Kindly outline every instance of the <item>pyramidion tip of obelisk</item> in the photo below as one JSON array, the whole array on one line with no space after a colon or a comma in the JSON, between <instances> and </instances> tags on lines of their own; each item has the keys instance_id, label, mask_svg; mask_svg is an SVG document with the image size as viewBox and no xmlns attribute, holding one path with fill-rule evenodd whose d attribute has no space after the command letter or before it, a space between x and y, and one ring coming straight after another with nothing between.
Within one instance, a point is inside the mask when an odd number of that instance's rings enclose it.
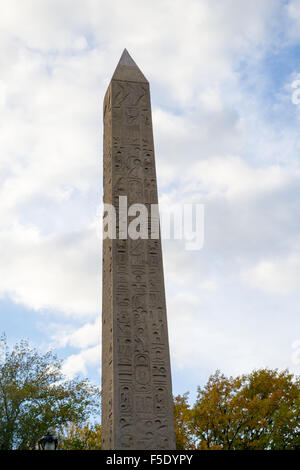
<instances>
[{"instance_id":1,"label":"pyramidion tip of obelisk","mask_svg":"<svg viewBox=\"0 0 300 470\"><path fill-rule=\"evenodd\" d=\"M136 63L135 62L130 55L126 48L125 48L122 54L118 64L120 66L126 66L137 67Z\"/></svg>"},{"instance_id":2,"label":"pyramidion tip of obelisk","mask_svg":"<svg viewBox=\"0 0 300 470\"><path fill-rule=\"evenodd\" d=\"M125 48L121 56L112 78L112 80L132 81L137 82L148 82L148 81L143 74L129 53L126 48Z\"/></svg>"}]
</instances>

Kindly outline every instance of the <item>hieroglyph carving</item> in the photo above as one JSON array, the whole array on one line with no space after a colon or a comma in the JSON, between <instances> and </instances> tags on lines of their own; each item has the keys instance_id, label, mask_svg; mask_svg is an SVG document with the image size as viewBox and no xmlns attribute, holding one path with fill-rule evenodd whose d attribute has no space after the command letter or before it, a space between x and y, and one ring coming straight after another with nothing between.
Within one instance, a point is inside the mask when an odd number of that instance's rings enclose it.
<instances>
[{"instance_id":1,"label":"hieroglyph carving","mask_svg":"<svg viewBox=\"0 0 300 470\"><path fill-rule=\"evenodd\" d=\"M134 239L119 237L117 232L117 239L103 239L103 304L102 403L103 449L175 449L175 441L170 363L163 273L161 240ZM117 230L119 223L118 205L120 196L127 196L129 204L141 203L154 204L158 203L151 116L149 84L129 56L125 60L121 58L104 100L104 156L103 160L104 202L113 204L117 212ZM135 80L121 80L124 68L124 78L133 76Z\"/></svg>"}]
</instances>

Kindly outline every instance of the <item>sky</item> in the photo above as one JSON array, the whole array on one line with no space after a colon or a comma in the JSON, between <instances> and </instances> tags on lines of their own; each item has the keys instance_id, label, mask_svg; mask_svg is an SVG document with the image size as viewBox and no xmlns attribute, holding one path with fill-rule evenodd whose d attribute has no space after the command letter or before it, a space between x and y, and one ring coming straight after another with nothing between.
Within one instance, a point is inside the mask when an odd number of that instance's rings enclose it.
<instances>
[{"instance_id":1,"label":"sky","mask_svg":"<svg viewBox=\"0 0 300 470\"><path fill-rule=\"evenodd\" d=\"M182 240L163 240L163 255L174 395L190 391L193 401L198 385L202 386L217 369L228 375L243 374L262 367L288 369L295 374L300 374L300 161L300 94L296 95L300 73L300 0L201 0L162 0L155 3L143 0L21 0L0 0L0 331L6 333L10 346L25 337L42 352L51 349L64 360L63 369L68 378L80 374L100 386L101 366L101 315L102 125L102 106L104 95L122 52L126 48L150 82L159 197L162 206L191 203L204 205L204 245L199 251L187 251Z\"/></svg>"}]
</instances>

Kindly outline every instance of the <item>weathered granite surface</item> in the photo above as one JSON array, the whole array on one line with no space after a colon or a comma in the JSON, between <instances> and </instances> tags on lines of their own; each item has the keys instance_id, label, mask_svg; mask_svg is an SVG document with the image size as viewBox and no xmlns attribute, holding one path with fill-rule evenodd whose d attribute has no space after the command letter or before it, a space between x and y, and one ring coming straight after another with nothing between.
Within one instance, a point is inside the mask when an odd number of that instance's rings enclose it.
<instances>
[{"instance_id":1,"label":"weathered granite surface","mask_svg":"<svg viewBox=\"0 0 300 470\"><path fill-rule=\"evenodd\" d=\"M119 239L103 239L103 301L102 324L102 419L103 449L175 449L175 438L169 348L161 244L161 239L126 239L124 232ZM134 203L142 203L148 207L158 203L149 83L125 49L112 78L104 99L104 151L103 155L104 201L118 208L119 196L128 196L128 206Z\"/></svg>"}]
</instances>

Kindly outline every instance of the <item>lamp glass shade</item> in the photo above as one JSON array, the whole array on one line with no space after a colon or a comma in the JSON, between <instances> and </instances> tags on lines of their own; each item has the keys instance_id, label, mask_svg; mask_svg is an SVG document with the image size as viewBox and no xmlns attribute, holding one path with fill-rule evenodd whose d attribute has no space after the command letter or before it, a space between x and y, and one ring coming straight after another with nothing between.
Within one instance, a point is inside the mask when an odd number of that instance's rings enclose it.
<instances>
[{"instance_id":1,"label":"lamp glass shade","mask_svg":"<svg viewBox=\"0 0 300 470\"><path fill-rule=\"evenodd\" d=\"M58 443L57 439L51 434L48 432L46 435L41 438L38 442L38 446L39 450L56 450Z\"/></svg>"},{"instance_id":2,"label":"lamp glass shade","mask_svg":"<svg viewBox=\"0 0 300 470\"><path fill-rule=\"evenodd\" d=\"M55 450L56 446L55 447L55 442L54 440L51 442L45 442L44 446L44 450Z\"/></svg>"}]
</instances>

